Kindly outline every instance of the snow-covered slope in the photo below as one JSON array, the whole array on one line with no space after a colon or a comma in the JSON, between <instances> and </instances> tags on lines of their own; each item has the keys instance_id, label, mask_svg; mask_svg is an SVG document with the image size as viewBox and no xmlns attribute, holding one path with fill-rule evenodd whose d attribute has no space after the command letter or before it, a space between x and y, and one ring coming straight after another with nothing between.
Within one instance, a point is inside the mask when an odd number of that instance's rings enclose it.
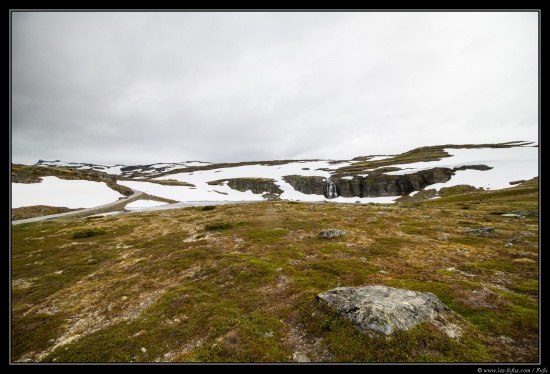
<instances>
[{"instance_id":1,"label":"snow-covered slope","mask_svg":"<svg viewBox=\"0 0 550 374\"><path fill-rule=\"evenodd\" d=\"M316 160L314 161L296 161L272 165L259 163L239 166L194 170L155 177L158 173L195 166L215 165L196 161L177 163L167 163L143 166L102 166L86 164L40 161L39 165L68 166L93 169L121 176L137 172L141 176L131 180L118 180L119 184L156 196L182 202L219 202L242 201L264 201L262 194L249 191L243 192L230 188L225 180L240 178L269 178L283 191L280 195L280 199L302 201L323 201L327 199L321 194L305 194L295 189L282 178L289 175L311 176L329 178L339 168L359 161L344 161ZM513 182L534 178L539 175L538 146L521 144L513 147L495 148L449 148L444 150L452 156L436 161L391 165L401 170L387 172L386 175L401 175L438 167L450 168L454 169L469 165L486 165L489 170L457 169L449 181L428 186L423 189L438 189L463 184L488 189L500 189L513 187ZM55 177L45 177L42 183L29 184L12 183L12 208L36 205L63 206L70 208L86 208L104 204L118 199L121 195L99 182L62 180ZM390 203L400 196L368 197L344 197L340 196L330 200L334 202L349 203L361 202ZM173 180L186 183L188 185L165 185L153 182L157 181ZM369 159L391 161L393 156L377 156ZM151 182L139 180L149 173ZM159 204L149 201L142 201L144 206ZM131 207L135 208L140 206L140 201L132 203ZM364 170L364 175L374 172L376 169ZM213 181L222 181L218 184L208 184Z\"/></svg>"}]
</instances>

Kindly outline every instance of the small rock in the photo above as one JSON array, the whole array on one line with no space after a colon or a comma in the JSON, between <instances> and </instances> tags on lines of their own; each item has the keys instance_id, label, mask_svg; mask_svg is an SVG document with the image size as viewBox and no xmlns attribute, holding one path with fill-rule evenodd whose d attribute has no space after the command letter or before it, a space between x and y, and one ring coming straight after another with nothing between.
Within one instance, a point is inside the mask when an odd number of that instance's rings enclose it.
<instances>
[{"instance_id":1,"label":"small rock","mask_svg":"<svg viewBox=\"0 0 550 374\"><path fill-rule=\"evenodd\" d=\"M296 362L311 362L309 358L306 354L299 352L295 352L293 355L293 361Z\"/></svg>"},{"instance_id":2,"label":"small rock","mask_svg":"<svg viewBox=\"0 0 550 374\"><path fill-rule=\"evenodd\" d=\"M494 227L490 226L491 227L487 227L476 229L475 229L468 231L469 234L476 235L485 235L494 233L495 230Z\"/></svg>"},{"instance_id":3,"label":"small rock","mask_svg":"<svg viewBox=\"0 0 550 374\"><path fill-rule=\"evenodd\" d=\"M338 237L346 234L346 231L338 229L329 229L321 231L318 235L318 238L327 238L325 239L331 238Z\"/></svg>"},{"instance_id":4,"label":"small rock","mask_svg":"<svg viewBox=\"0 0 550 374\"><path fill-rule=\"evenodd\" d=\"M513 247L513 244L511 243L507 243L506 242L505 247L509 248Z\"/></svg>"},{"instance_id":5,"label":"small rock","mask_svg":"<svg viewBox=\"0 0 550 374\"><path fill-rule=\"evenodd\" d=\"M527 256L528 254L527 252L521 251L516 253L518 254L516 255L521 256Z\"/></svg>"},{"instance_id":6,"label":"small rock","mask_svg":"<svg viewBox=\"0 0 550 374\"><path fill-rule=\"evenodd\" d=\"M523 218L523 216L519 214L516 214L511 213L507 214L501 214L502 217L517 218Z\"/></svg>"}]
</instances>

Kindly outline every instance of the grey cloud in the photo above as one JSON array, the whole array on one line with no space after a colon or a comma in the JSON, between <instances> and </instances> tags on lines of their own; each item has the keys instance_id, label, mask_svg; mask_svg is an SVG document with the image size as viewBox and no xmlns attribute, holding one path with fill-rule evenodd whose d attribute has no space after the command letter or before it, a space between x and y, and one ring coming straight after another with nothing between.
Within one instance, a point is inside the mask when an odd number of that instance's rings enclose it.
<instances>
[{"instance_id":1,"label":"grey cloud","mask_svg":"<svg viewBox=\"0 0 550 374\"><path fill-rule=\"evenodd\" d=\"M384 154L435 144L537 140L538 20L537 12L386 12L206 12L12 12L12 162L31 163L50 157L72 161L106 163L144 163L193 159L216 162L294 158L340 158L371 154Z\"/></svg>"}]
</instances>

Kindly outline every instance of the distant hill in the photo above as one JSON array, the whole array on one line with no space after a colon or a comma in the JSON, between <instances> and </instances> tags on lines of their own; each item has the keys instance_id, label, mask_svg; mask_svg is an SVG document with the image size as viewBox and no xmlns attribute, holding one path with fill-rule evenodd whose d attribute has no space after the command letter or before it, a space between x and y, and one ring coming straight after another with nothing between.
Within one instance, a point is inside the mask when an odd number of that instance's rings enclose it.
<instances>
[{"instance_id":1,"label":"distant hill","mask_svg":"<svg viewBox=\"0 0 550 374\"><path fill-rule=\"evenodd\" d=\"M12 183L39 183L41 177L52 176L67 180L74 179L106 182L108 186L126 196L131 195L131 189L145 192L147 197L156 197L164 201L182 202L199 201L261 201L266 200L327 201L347 203L380 203L437 198L450 193L508 188L521 182L538 176L538 145L520 141L507 143L458 145L452 144L417 148L401 154L389 155L358 156L350 160L279 160L216 164L198 161L193 161L144 165L98 165L94 164L39 160L35 165L12 165ZM40 195L38 184L34 195Z\"/></svg>"}]
</instances>

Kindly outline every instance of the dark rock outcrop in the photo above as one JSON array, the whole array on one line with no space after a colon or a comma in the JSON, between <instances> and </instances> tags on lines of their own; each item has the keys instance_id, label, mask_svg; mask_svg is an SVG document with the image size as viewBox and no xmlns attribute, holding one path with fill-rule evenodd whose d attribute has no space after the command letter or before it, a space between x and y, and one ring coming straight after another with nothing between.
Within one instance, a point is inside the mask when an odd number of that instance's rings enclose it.
<instances>
[{"instance_id":1,"label":"dark rock outcrop","mask_svg":"<svg viewBox=\"0 0 550 374\"><path fill-rule=\"evenodd\" d=\"M483 164L479 164L477 165L466 165L458 167L453 168L454 171L463 170L475 170L484 171L493 169L494 168Z\"/></svg>"},{"instance_id":2,"label":"dark rock outcrop","mask_svg":"<svg viewBox=\"0 0 550 374\"><path fill-rule=\"evenodd\" d=\"M288 175L283 177L283 180L290 184L296 191L301 192L305 194L309 194L324 195L325 189L325 177L317 176Z\"/></svg>"},{"instance_id":3,"label":"dark rock outcrop","mask_svg":"<svg viewBox=\"0 0 550 374\"><path fill-rule=\"evenodd\" d=\"M407 195L414 191L418 191L431 184L447 182L455 172L451 169L447 168L431 168L433 169L422 170L415 173L400 175L390 175L375 171L366 176L361 176L357 175L350 178L343 175L334 175L329 178L318 176L307 176L291 175L283 177L285 181L292 185L298 191L307 194L312 194L323 195L329 199L339 196L346 197L367 197L398 196ZM334 187L336 191L331 193Z\"/></svg>"},{"instance_id":4,"label":"dark rock outcrop","mask_svg":"<svg viewBox=\"0 0 550 374\"><path fill-rule=\"evenodd\" d=\"M231 179L226 179L208 182L208 184L213 185L219 185L227 181L227 185L231 188L243 192L250 190L252 193L257 194L269 193L270 194L280 194L283 192L275 182L273 179L265 178L235 178Z\"/></svg>"},{"instance_id":5,"label":"dark rock outcrop","mask_svg":"<svg viewBox=\"0 0 550 374\"><path fill-rule=\"evenodd\" d=\"M329 178L318 176L311 176L289 175L282 178L288 183L296 190L303 193L308 194L312 194L323 195L325 198L330 199L335 198L339 196L338 188L334 181Z\"/></svg>"},{"instance_id":6,"label":"dark rock outcrop","mask_svg":"<svg viewBox=\"0 0 550 374\"><path fill-rule=\"evenodd\" d=\"M395 330L406 331L424 321L435 324L443 329L449 336L456 337L460 335L461 328L451 322L452 311L432 293L428 292L424 293L410 290L401 289L378 285L359 287L339 287L316 295L316 301L335 307L337 313L349 320L357 330L363 333L369 333L391 335Z\"/></svg>"},{"instance_id":7,"label":"dark rock outcrop","mask_svg":"<svg viewBox=\"0 0 550 374\"><path fill-rule=\"evenodd\" d=\"M453 170L448 168L431 168L433 169L422 170L415 173L400 175L393 175L373 173L364 177L360 176L355 176L351 179L344 179L334 175L332 179L336 184L339 196L350 197L369 197L392 196L398 196L407 195L414 191L418 191L431 184L448 182L453 174Z\"/></svg>"}]
</instances>

